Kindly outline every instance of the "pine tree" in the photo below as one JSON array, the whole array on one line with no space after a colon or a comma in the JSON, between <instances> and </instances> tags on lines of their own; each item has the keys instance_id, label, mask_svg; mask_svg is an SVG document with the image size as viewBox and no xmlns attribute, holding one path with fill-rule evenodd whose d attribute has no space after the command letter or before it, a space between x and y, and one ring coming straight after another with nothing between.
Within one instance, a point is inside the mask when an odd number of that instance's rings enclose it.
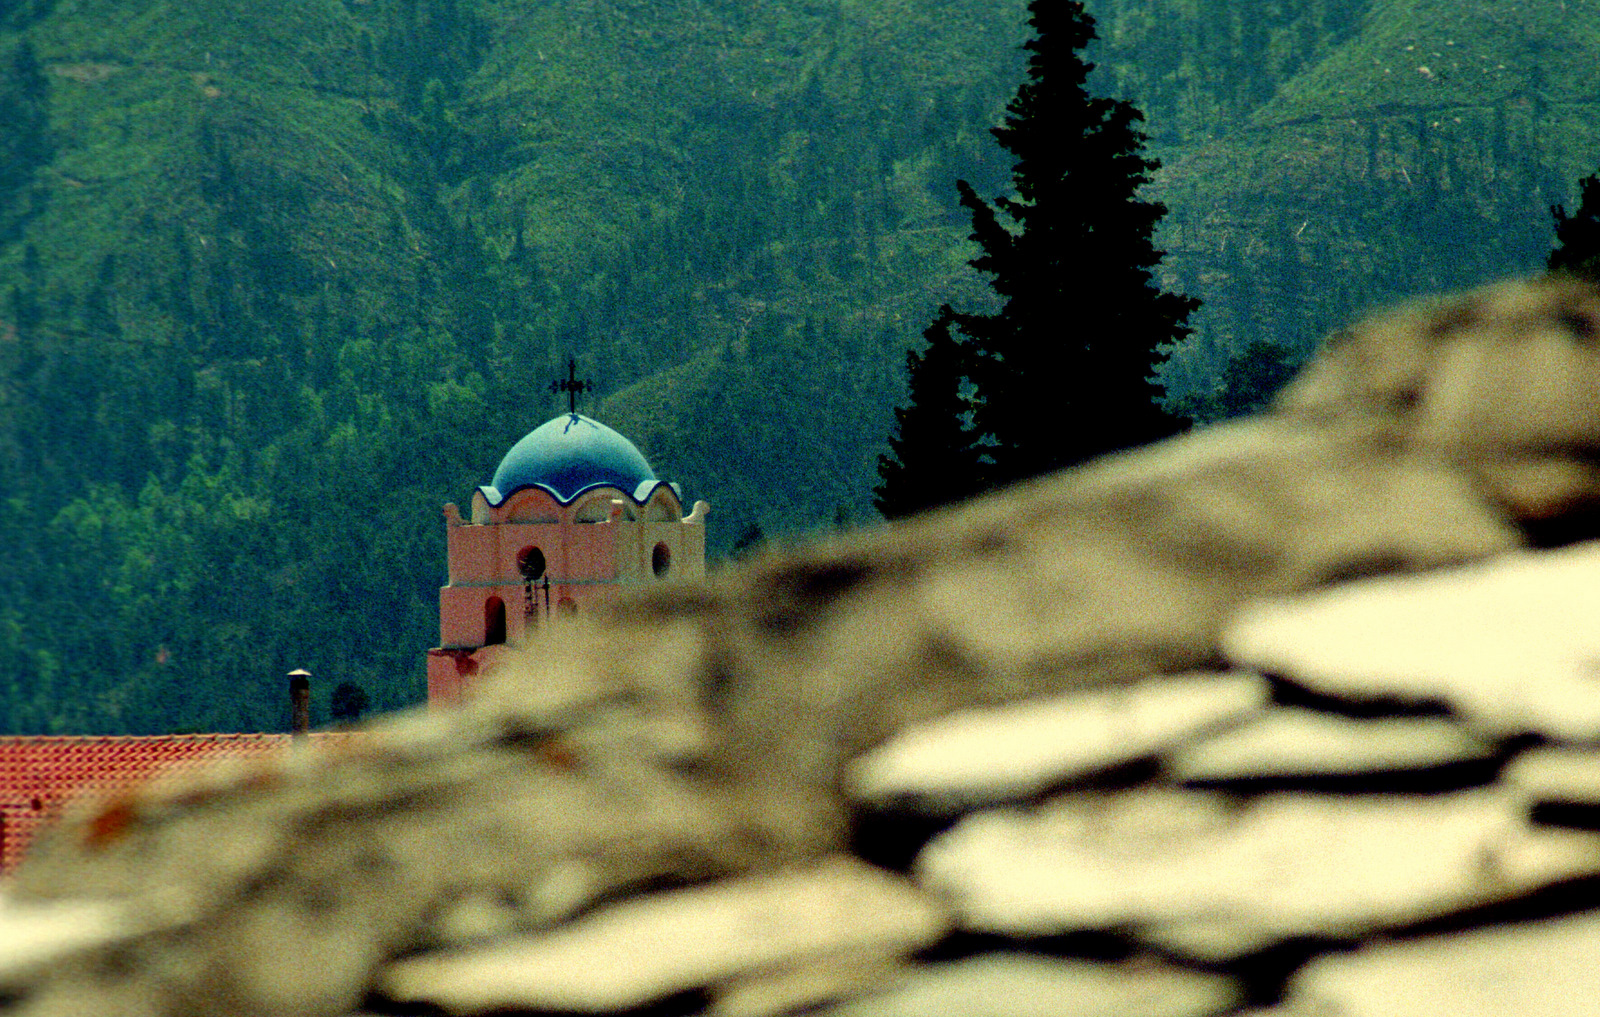
<instances>
[{"instance_id":1,"label":"pine tree","mask_svg":"<svg viewBox=\"0 0 1600 1017\"><path fill-rule=\"evenodd\" d=\"M1565 272L1600 282L1600 175L1591 175L1579 181L1580 205L1569 217L1563 205L1553 205L1550 210L1554 221L1556 245L1547 259L1547 268L1553 272Z\"/></svg>"},{"instance_id":2,"label":"pine tree","mask_svg":"<svg viewBox=\"0 0 1600 1017\"><path fill-rule=\"evenodd\" d=\"M1080 53L1095 38L1094 21L1077 0L1032 0L1028 76L1007 108L1006 122L991 132L1016 159L1013 175L1016 195L985 203L964 180L957 183L962 203L972 212L973 238L983 251L971 264L990 276L1001 307L993 314L954 314L950 321L964 334L974 389L973 424L986 441L991 484L1004 484L1170 435L1182 426L1156 405L1152 369L1163 358L1162 347L1189 334L1185 323L1199 301L1159 290L1151 273L1163 254L1152 245L1153 229L1167 209L1136 197L1158 164L1141 153L1146 138L1135 126L1144 117L1128 102L1090 96L1085 83L1092 66Z\"/></svg>"},{"instance_id":3,"label":"pine tree","mask_svg":"<svg viewBox=\"0 0 1600 1017\"><path fill-rule=\"evenodd\" d=\"M766 542L766 536L759 522L751 521L743 529L730 550L729 557L735 560L740 560L756 555Z\"/></svg>"},{"instance_id":4,"label":"pine tree","mask_svg":"<svg viewBox=\"0 0 1600 1017\"><path fill-rule=\"evenodd\" d=\"M0 56L0 124L5 125L0 130L0 204L4 204L27 184L37 169L51 158L52 150L48 127L48 83L31 43L25 39L6 54Z\"/></svg>"},{"instance_id":5,"label":"pine tree","mask_svg":"<svg viewBox=\"0 0 1600 1017\"><path fill-rule=\"evenodd\" d=\"M966 356L948 329L955 313L945 304L935 321L923 332L928 344L923 352L907 352L910 404L895 410L897 429L890 442L891 454L879 456L880 485L874 489L874 505L886 519L895 519L965 498L982 489L983 465L968 418L970 407L966 394Z\"/></svg>"},{"instance_id":6,"label":"pine tree","mask_svg":"<svg viewBox=\"0 0 1600 1017\"><path fill-rule=\"evenodd\" d=\"M336 686L330 698L330 712L335 721L348 724L357 722L370 707L370 698L360 686L350 681L343 681Z\"/></svg>"}]
</instances>

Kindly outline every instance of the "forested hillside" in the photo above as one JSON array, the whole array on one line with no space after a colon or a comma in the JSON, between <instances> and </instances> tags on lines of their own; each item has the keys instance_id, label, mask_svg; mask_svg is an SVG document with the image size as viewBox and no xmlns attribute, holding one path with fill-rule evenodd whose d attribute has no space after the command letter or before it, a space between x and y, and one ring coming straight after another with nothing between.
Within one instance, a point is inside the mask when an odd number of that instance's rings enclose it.
<instances>
[{"instance_id":1,"label":"forested hillside","mask_svg":"<svg viewBox=\"0 0 1600 1017\"><path fill-rule=\"evenodd\" d=\"M354 680L384 709L421 697L422 651L436 639L435 589L443 579L442 502L463 501L511 443L558 408L547 387L570 353L598 387L590 411L635 439L661 474L711 501L714 556L754 522L770 534L805 532L844 515L867 520L875 464L903 389L902 358L941 301L982 306L953 181L999 194L1010 170L986 132L1022 76L1023 0L262 0L223 6L191 0L0 0L0 731L262 729L282 725L282 673L305 665L327 689ZM1548 206L1600 159L1588 73L1600 12L1583 0L1466 7L1441 0L1288 0L1245 7L1220 0L1098 0L1097 86L1146 110L1173 285L1204 300L1196 335L1167 368L1173 404L1204 420L1250 405L1329 323L1390 296L1534 268L1550 245Z\"/></svg>"},{"instance_id":2,"label":"forested hillside","mask_svg":"<svg viewBox=\"0 0 1600 1017\"><path fill-rule=\"evenodd\" d=\"M1172 272L1205 301L1194 342L1174 358L1166 376L1179 404L1206 417L1248 408L1326 332L1375 304L1540 269L1553 241L1549 205L1568 201L1578 179L1600 164L1600 136L1590 62L1600 49L1600 9L1590 0L1541 0L1467 4L1438 0L1376 0L1249 5L1208 4L1229 43L1201 30L1195 48L1171 45L1184 24L1130 14L1114 19L1127 54L1149 53L1166 63L1115 62L1115 87L1143 97L1167 167L1158 192L1172 210L1163 233ZM1161 88L1151 77L1161 72L1211 81L1209 94ZM1232 44L1236 60L1205 57ZM1147 11L1167 5L1127 3L1123 8ZM1266 68L1267 76L1251 79L1250 66Z\"/></svg>"}]
</instances>

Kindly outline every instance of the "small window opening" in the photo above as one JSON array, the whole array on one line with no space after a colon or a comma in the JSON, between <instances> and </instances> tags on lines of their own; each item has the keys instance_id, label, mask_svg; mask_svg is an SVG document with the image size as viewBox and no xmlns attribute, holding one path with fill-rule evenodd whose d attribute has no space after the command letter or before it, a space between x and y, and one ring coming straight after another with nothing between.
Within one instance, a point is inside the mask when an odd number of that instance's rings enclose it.
<instances>
[{"instance_id":1,"label":"small window opening","mask_svg":"<svg viewBox=\"0 0 1600 1017\"><path fill-rule=\"evenodd\" d=\"M492 596L485 602L485 630L484 645L491 645L502 644L506 642L506 613L504 601L499 596Z\"/></svg>"},{"instance_id":2,"label":"small window opening","mask_svg":"<svg viewBox=\"0 0 1600 1017\"><path fill-rule=\"evenodd\" d=\"M665 577L669 571L671 566L671 552L668 546L663 542L657 542L652 552L651 566L655 577Z\"/></svg>"},{"instance_id":3,"label":"small window opening","mask_svg":"<svg viewBox=\"0 0 1600 1017\"><path fill-rule=\"evenodd\" d=\"M544 575L546 568L546 560L541 550L536 546L528 546L519 551L516 556L516 562L519 573L526 580L531 581L539 579Z\"/></svg>"}]
</instances>

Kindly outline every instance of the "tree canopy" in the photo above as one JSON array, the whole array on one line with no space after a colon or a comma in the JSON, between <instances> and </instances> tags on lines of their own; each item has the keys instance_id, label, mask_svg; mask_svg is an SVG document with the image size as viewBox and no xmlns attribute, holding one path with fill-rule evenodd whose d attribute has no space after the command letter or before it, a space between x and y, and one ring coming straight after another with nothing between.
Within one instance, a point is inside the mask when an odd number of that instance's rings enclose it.
<instances>
[{"instance_id":1,"label":"tree canopy","mask_svg":"<svg viewBox=\"0 0 1600 1017\"><path fill-rule=\"evenodd\" d=\"M1170 345L1188 335L1187 318L1199 306L1196 299L1162 291L1152 273L1164 254L1154 247L1153 230L1167 208L1137 195L1159 163L1143 154L1142 114L1127 101L1093 96L1085 84L1093 67L1082 54L1095 36L1094 21L1081 3L1032 0L1027 75L993 135L1015 158L1012 194L985 201L965 179L956 184L980 252L970 264L989 277L997 307L988 313L943 310L927 334L929 351L913 361L909 405L896 413L900 432L880 466L879 508L890 515L929 501L950 488L921 470L947 472L975 458L986 486L1002 485L1176 433L1181 425L1157 405L1153 371ZM969 447L954 455L948 446L963 429L972 435ZM937 422L955 410L963 415L970 404L970 425Z\"/></svg>"},{"instance_id":2,"label":"tree canopy","mask_svg":"<svg viewBox=\"0 0 1600 1017\"><path fill-rule=\"evenodd\" d=\"M874 505L886 519L896 519L970 496L981 489L985 466L970 422L970 406L965 387L966 355L949 330L954 313L947 303L924 332L926 349L907 351L909 406L895 409L896 433L890 439L890 453L879 457L880 484L874 488Z\"/></svg>"},{"instance_id":3,"label":"tree canopy","mask_svg":"<svg viewBox=\"0 0 1600 1017\"><path fill-rule=\"evenodd\" d=\"M1577 208L1569 215L1562 204L1551 205L1556 242L1545 264L1549 270L1579 275L1592 279L1600 279L1600 175L1591 175L1579 181L1580 202Z\"/></svg>"}]
</instances>

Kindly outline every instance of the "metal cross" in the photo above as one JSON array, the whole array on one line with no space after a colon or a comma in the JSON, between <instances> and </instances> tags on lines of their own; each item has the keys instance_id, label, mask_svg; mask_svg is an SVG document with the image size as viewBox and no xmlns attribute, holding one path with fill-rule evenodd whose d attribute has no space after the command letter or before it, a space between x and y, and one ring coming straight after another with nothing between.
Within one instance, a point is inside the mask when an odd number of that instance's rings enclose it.
<instances>
[{"instance_id":1,"label":"metal cross","mask_svg":"<svg viewBox=\"0 0 1600 1017\"><path fill-rule=\"evenodd\" d=\"M569 357L569 370L568 377L564 380L551 382L550 389L551 393L562 392L567 392L569 400L569 413L576 413L576 397L579 392L593 392L593 381L576 379L576 371L575 358Z\"/></svg>"}]
</instances>

